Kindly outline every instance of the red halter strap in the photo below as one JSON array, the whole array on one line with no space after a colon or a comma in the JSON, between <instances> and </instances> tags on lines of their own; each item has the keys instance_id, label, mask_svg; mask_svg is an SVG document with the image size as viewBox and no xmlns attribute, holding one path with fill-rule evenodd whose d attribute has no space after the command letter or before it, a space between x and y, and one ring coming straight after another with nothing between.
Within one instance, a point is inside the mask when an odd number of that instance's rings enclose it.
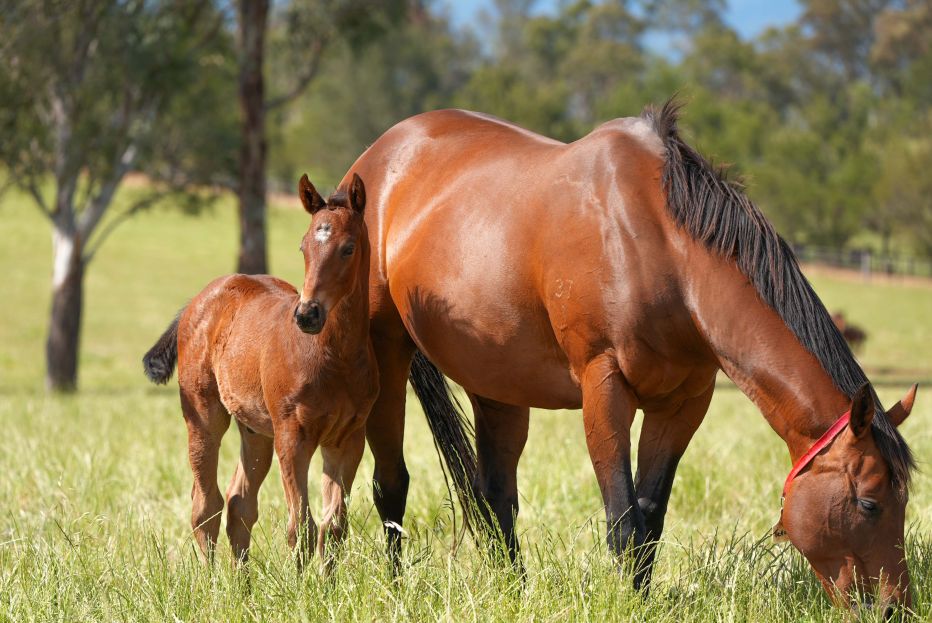
<instances>
[{"instance_id":1,"label":"red halter strap","mask_svg":"<svg viewBox=\"0 0 932 623\"><path fill-rule=\"evenodd\" d=\"M781 500L786 497L787 491L791 483L795 478L815 457L820 452L831 443L850 421L851 410L849 409L825 432L793 466L784 483Z\"/></svg>"}]
</instances>

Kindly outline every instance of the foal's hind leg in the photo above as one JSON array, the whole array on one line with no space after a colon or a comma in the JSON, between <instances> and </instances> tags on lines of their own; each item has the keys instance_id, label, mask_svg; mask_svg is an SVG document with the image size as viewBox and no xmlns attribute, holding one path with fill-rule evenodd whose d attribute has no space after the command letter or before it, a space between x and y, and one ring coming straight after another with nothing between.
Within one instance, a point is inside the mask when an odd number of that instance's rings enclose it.
<instances>
[{"instance_id":1,"label":"foal's hind leg","mask_svg":"<svg viewBox=\"0 0 932 623\"><path fill-rule=\"evenodd\" d=\"M250 430L238 421L241 440L241 458L227 491L227 532L233 552L235 561L247 562L252 529L258 518L258 491L270 468L274 450L273 440Z\"/></svg>"},{"instance_id":2,"label":"foal's hind leg","mask_svg":"<svg viewBox=\"0 0 932 623\"><path fill-rule=\"evenodd\" d=\"M213 558L213 554L220 528L223 499L217 484L217 470L219 450L222 438L229 426L230 416L218 398L191 394L183 391L181 400L188 431L189 458L194 480L192 491L192 514L191 523L195 538L201 550L210 562Z\"/></svg>"},{"instance_id":3,"label":"foal's hind leg","mask_svg":"<svg viewBox=\"0 0 932 623\"><path fill-rule=\"evenodd\" d=\"M352 487L365 445L365 428L361 427L352 433L337 447L322 446L323 465L322 492L323 516L318 537L317 552L329 571L337 554L335 550L342 542L345 537L347 525L347 511L346 498ZM331 541L329 556L326 550L327 540Z\"/></svg>"},{"instance_id":4,"label":"foal's hind leg","mask_svg":"<svg viewBox=\"0 0 932 623\"><path fill-rule=\"evenodd\" d=\"M643 580L645 588L649 586L657 545L662 535L665 515L678 463L707 412L714 389L714 380L702 395L686 401L677 408L665 410L646 410L638 446L638 467L635 483L639 506L644 516L647 540L643 556Z\"/></svg>"},{"instance_id":5,"label":"foal's hind leg","mask_svg":"<svg viewBox=\"0 0 932 623\"><path fill-rule=\"evenodd\" d=\"M518 512L517 466L527 440L529 423L529 408L508 405L483 397L470 394L475 420L478 467L478 482L474 483L481 511L489 523L494 537L499 529L512 564L517 561L519 548L515 530L515 523ZM489 517L489 510L495 516Z\"/></svg>"}]
</instances>

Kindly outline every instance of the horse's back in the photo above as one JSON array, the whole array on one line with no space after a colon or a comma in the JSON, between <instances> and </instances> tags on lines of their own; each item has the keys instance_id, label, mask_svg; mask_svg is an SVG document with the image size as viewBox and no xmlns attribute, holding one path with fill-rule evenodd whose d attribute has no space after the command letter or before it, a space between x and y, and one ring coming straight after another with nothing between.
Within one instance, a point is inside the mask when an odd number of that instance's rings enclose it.
<instances>
[{"instance_id":1,"label":"horse's back","mask_svg":"<svg viewBox=\"0 0 932 623\"><path fill-rule=\"evenodd\" d=\"M659 175L663 160L658 138L641 119L618 120L604 124L582 139L568 144L546 138L492 117L461 111L439 111L420 115L398 124L372 145L352 168L364 178L371 194L366 218L373 244L373 331L379 331L379 310L394 306L411 336L446 373L472 391L505 402L547 407L576 406L581 398L570 359L589 356L567 345L573 334L612 305L635 304L638 294L628 291L610 301L617 279L606 274L620 274L641 263L644 250L663 244L665 230L658 218L664 207ZM632 249L624 240L640 239L641 249ZM642 278L634 281L645 288L652 285ZM605 336L586 336L597 342Z\"/></svg>"},{"instance_id":2,"label":"horse's back","mask_svg":"<svg viewBox=\"0 0 932 623\"><path fill-rule=\"evenodd\" d=\"M287 328L287 310L297 296L295 288L283 280L266 275L248 275L237 274L221 277L211 282L193 299L181 316L178 333L178 375L181 391L192 401L207 405L218 399L227 411L257 430L271 435L261 389L263 349L277 340L276 333Z\"/></svg>"},{"instance_id":3,"label":"horse's back","mask_svg":"<svg viewBox=\"0 0 932 623\"><path fill-rule=\"evenodd\" d=\"M179 333L179 345L200 339L207 339L215 337L218 330L229 325L244 308L252 307L265 308L272 307L286 299L297 295L295 288L283 280L267 275L256 275L234 274L218 278L209 283L189 304L180 318Z\"/></svg>"}]
</instances>

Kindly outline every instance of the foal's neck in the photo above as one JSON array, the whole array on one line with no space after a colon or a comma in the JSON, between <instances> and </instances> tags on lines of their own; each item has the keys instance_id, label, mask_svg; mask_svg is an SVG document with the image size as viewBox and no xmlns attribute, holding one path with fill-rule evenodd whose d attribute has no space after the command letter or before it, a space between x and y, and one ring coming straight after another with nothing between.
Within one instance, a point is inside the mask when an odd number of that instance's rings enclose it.
<instances>
[{"instance_id":1,"label":"foal's neck","mask_svg":"<svg viewBox=\"0 0 932 623\"><path fill-rule=\"evenodd\" d=\"M702 283L694 286L695 316L722 369L759 408L770 425L785 442L794 462L850 407L850 400L835 385L832 379L819 362L801 343L776 312L761 300L756 290L732 263L722 259L720 264L705 272Z\"/></svg>"},{"instance_id":2,"label":"foal's neck","mask_svg":"<svg viewBox=\"0 0 932 623\"><path fill-rule=\"evenodd\" d=\"M326 348L328 352L350 356L367 347L367 342L369 335L368 263L368 258L363 258L364 269L356 278L356 286L335 306L325 324L320 336L321 342Z\"/></svg>"}]
</instances>

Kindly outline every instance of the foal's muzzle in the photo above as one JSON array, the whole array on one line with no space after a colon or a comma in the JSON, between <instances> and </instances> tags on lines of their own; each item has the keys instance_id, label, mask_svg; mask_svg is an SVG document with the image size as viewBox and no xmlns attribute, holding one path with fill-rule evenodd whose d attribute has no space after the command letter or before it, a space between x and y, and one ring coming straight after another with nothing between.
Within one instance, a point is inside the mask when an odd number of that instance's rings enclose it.
<instances>
[{"instance_id":1,"label":"foal's muzzle","mask_svg":"<svg viewBox=\"0 0 932 623\"><path fill-rule=\"evenodd\" d=\"M300 330L306 333L313 334L319 334L323 327L326 319L326 312L323 306L316 300L300 302L294 312L294 318Z\"/></svg>"}]
</instances>

